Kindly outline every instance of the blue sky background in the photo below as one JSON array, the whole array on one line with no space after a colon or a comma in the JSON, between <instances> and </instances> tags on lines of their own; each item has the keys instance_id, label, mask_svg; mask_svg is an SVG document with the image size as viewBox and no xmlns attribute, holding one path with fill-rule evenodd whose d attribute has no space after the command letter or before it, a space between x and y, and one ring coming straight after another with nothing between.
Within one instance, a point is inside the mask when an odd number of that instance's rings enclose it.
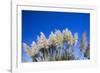
<instances>
[{"instance_id":1,"label":"blue sky background","mask_svg":"<svg viewBox=\"0 0 100 73\"><path fill-rule=\"evenodd\" d=\"M48 37L51 31L55 31L53 30L58 29L62 31L63 29L67 28L72 32L73 36L76 31L78 34L79 40L80 42L81 37L83 32L86 32L87 40L89 43L90 39L90 14L88 13L83 13L67 12L54 12L40 11L36 11L22 10L22 44L23 42L29 45L31 45L32 41L36 41L38 35L40 35L40 32L43 32L48 39ZM28 57L23 49L22 50L22 60L32 61L30 60L32 59Z\"/></svg>"}]
</instances>

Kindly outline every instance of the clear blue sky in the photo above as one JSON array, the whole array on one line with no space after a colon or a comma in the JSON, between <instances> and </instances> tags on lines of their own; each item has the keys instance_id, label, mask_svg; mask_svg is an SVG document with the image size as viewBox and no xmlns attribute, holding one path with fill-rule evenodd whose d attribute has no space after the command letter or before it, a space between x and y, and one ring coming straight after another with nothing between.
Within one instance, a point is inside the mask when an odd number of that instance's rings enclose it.
<instances>
[{"instance_id":1,"label":"clear blue sky","mask_svg":"<svg viewBox=\"0 0 100 73\"><path fill-rule=\"evenodd\" d=\"M88 13L83 13L67 12L54 12L40 11L36 11L22 10L22 43L24 42L28 44L29 45L31 45L32 41L36 41L38 35L40 35L40 32L43 32L48 39L48 37L51 31L55 31L53 30L58 29L62 31L63 29L68 28L72 33L73 35L76 31L78 33L79 39L80 41L83 32L86 32L88 43L90 40L90 14ZM24 49L22 52L22 58L26 59L25 58L27 57L24 52Z\"/></svg>"}]
</instances>

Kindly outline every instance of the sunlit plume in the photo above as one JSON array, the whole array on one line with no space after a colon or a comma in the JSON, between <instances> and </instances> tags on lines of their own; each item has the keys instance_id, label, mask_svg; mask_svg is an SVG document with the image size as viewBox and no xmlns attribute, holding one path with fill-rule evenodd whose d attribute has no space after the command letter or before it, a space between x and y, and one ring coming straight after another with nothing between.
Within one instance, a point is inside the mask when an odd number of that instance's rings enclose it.
<instances>
[{"instance_id":1,"label":"sunlit plume","mask_svg":"<svg viewBox=\"0 0 100 73\"><path fill-rule=\"evenodd\" d=\"M73 40L73 44L76 45L78 41L78 33L75 33L74 36Z\"/></svg>"},{"instance_id":2,"label":"sunlit plume","mask_svg":"<svg viewBox=\"0 0 100 73\"><path fill-rule=\"evenodd\" d=\"M52 31L51 34L50 33L48 41L49 45L56 45L57 41L56 36Z\"/></svg>"},{"instance_id":3,"label":"sunlit plume","mask_svg":"<svg viewBox=\"0 0 100 73\"><path fill-rule=\"evenodd\" d=\"M82 35L82 38L80 44L80 48L82 52L85 52L86 48L86 43L87 43L86 39L86 35L85 31Z\"/></svg>"},{"instance_id":4,"label":"sunlit plume","mask_svg":"<svg viewBox=\"0 0 100 73\"><path fill-rule=\"evenodd\" d=\"M71 31L67 30L69 29L64 29L66 30L63 30L63 36L65 41L70 45L74 44L73 43L73 37Z\"/></svg>"},{"instance_id":5,"label":"sunlit plume","mask_svg":"<svg viewBox=\"0 0 100 73\"><path fill-rule=\"evenodd\" d=\"M32 56L32 51L30 47L25 43L23 43L23 47L26 53L30 56Z\"/></svg>"},{"instance_id":6,"label":"sunlit plume","mask_svg":"<svg viewBox=\"0 0 100 73\"><path fill-rule=\"evenodd\" d=\"M33 56L38 53L39 50L37 44L33 41L31 46L32 50L32 54Z\"/></svg>"},{"instance_id":7,"label":"sunlit plume","mask_svg":"<svg viewBox=\"0 0 100 73\"><path fill-rule=\"evenodd\" d=\"M56 30L55 32L55 36L57 44L57 46L61 48L62 46L63 40L63 36L60 30Z\"/></svg>"},{"instance_id":8,"label":"sunlit plume","mask_svg":"<svg viewBox=\"0 0 100 73\"><path fill-rule=\"evenodd\" d=\"M40 49L41 48L48 48L48 42L43 32L41 32L40 35L41 36L37 38L37 43Z\"/></svg>"}]
</instances>

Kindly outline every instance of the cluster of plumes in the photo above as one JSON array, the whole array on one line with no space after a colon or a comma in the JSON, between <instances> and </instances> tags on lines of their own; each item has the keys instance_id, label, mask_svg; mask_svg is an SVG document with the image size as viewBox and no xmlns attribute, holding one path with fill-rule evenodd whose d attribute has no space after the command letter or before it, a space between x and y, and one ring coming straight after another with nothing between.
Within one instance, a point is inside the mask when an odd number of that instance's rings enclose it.
<instances>
[{"instance_id":1,"label":"cluster of plumes","mask_svg":"<svg viewBox=\"0 0 100 73\"><path fill-rule=\"evenodd\" d=\"M40 31L40 36L37 37L37 42L33 41L31 47L24 43L23 42L23 47L28 55L32 58L33 62L42 61L53 61L68 60L74 60L75 58L74 54L73 53L74 48L76 45L78 41L78 33L75 33L74 36L72 34L70 30L66 29L62 31L58 30L55 30L55 32L51 32L51 35L50 33L48 40L42 31L41 33ZM81 45L80 47L82 47Z\"/></svg>"}]
</instances>

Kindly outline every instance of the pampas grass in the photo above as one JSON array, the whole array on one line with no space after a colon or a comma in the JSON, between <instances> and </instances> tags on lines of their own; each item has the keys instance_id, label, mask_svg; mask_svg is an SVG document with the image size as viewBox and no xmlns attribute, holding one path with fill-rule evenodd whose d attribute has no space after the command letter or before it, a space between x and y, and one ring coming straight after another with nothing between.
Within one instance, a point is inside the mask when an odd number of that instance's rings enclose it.
<instances>
[{"instance_id":1,"label":"pampas grass","mask_svg":"<svg viewBox=\"0 0 100 73\"><path fill-rule=\"evenodd\" d=\"M26 54L27 54L32 58L33 62L49 61L55 61L70 60L77 60L77 59L74 53L75 49L75 46L77 46L78 40L78 33L75 33L74 36L73 36L71 31L67 29L65 29L61 32L60 30L55 30L55 32L51 32L51 35L50 33L48 40L42 31L41 33L40 31L40 36L37 37L37 42L33 41L30 48L30 46L29 46L25 43L23 43L23 47L26 52ZM79 47L80 51L80 52L84 53L84 58L85 56L88 60L90 58L89 49L90 51L89 47L90 48L88 44L87 49L84 47L86 47L85 43L86 45L85 41L86 43L86 35L84 32L81 40L81 43L79 44L80 48ZM80 58L81 57L77 58L80 59Z\"/></svg>"}]
</instances>

